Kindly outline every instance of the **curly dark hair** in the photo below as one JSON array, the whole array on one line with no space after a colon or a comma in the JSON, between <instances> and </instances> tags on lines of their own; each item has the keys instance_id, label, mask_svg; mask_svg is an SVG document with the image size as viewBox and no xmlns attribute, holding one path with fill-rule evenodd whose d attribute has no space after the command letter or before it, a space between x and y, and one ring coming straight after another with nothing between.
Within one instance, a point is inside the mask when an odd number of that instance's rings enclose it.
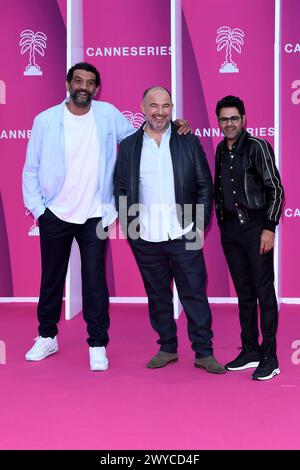
<instances>
[{"instance_id":1,"label":"curly dark hair","mask_svg":"<svg viewBox=\"0 0 300 470\"><path fill-rule=\"evenodd\" d=\"M69 70L66 78L69 84L73 78L73 74L75 70L84 70L88 72L92 72L95 75L96 79L96 87L100 87L101 81L100 75L97 69L93 65L86 62L79 62L81 63L74 64Z\"/></svg>"}]
</instances>

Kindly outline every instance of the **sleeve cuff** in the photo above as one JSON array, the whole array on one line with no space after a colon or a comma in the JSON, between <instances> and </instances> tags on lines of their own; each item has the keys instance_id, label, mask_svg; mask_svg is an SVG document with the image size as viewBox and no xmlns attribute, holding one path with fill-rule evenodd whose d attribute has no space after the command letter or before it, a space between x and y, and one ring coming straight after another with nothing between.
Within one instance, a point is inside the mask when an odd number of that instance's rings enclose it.
<instances>
[{"instance_id":1,"label":"sleeve cuff","mask_svg":"<svg viewBox=\"0 0 300 470\"><path fill-rule=\"evenodd\" d=\"M46 208L42 205L37 206L39 207L34 208L31 212L34 217L35 221L36 220L44 213Z\"/></svg>"},{"instance_id":2,"label":"sleeve cuff","mask_svg":"<svg viewBox=\"0 0 300 470\"><path fill-rule=\"evenodd\" d=\"M276 227L277 224L275 222L268 220L266 220L264 224L263 229L271 231L275 233Z\"/></svg>"}]
</instances>

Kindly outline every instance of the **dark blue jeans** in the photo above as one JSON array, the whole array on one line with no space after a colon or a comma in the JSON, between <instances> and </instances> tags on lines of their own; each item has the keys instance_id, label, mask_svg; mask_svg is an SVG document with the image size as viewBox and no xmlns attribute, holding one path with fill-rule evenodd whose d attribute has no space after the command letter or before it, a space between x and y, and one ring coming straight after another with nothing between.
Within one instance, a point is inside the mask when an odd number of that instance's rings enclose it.
<instances>
[{"instance_id":1,"label":"dark blue jeans","mask_svg":"<svg viewBox=\"0 0 300 470\"><path fill-rule=\"evenodd\" d=\"M209 356L213 353L212 346L211 313L205 290L206 284L206 269L202 250L186 250L186 240L184 236L182 239L178 239L155 243L142 240L129 240L140 270L148 297L150 320L153 328L159 335L160 350L172 353L177 352L177 327L173 316L172 289L172 281L175 280L180 300L184 308L187 317L189 338L197 357Z\"/></svg>"},{"instance_id":2,"label":"dark blue jeans","mask_svg":"<svg viewBox=\"0 0 300 470\"><path fill-rule=\"evenodd\" d=\"M39 335L45 337L54 337L58 331L57 324L60 318L63 295L63 291L73 239L77 240L79 246L81 258L82 291L83 303L83 317L87 324L88 337L87 341L90 346L106 346L109 340L107 331L109 327L109 303L108 292L105 274L105 254L106 240L100 240L96 234L96 228L101 219L97 218L88 219L84 224L79 224L64 222L53 214L50 210L46 209L45 213L39 218L42 271L40 294L38 307Z\"/></svg>"}]
</instances>

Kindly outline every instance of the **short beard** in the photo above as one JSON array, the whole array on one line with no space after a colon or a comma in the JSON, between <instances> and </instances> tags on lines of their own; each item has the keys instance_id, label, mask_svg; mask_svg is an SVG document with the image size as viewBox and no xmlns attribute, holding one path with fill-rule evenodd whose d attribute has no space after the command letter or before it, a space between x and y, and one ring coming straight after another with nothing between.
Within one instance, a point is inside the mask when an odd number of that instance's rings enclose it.
<instances>
[{"instance_id":1,"label":"short beard","mask_svg":"<svg viewBox=\"0 0 300 470\"><path fill-rule=\"evenodd\" d=\"M78 91L74 91L73 89L70 89L69 92L72 99L75 105L80 108L86 108L91 103L93 95L89 93L88 92L85 101L81 100L83 99L78 98Z\"/></svg>"}]
</instances>

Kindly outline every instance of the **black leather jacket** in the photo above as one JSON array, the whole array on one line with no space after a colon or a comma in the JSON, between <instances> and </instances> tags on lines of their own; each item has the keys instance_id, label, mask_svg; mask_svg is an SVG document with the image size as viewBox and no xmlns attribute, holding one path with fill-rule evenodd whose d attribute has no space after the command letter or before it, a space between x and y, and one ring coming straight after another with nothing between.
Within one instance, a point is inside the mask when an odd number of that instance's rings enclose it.
<instances>
[{"instance_id":1,"label":"black leather jacket","mask_svg":"<svg viewBox=\"0 0 300 470\"><path fill-rule=\"evenodd\" d=\"M280 219L284 193L281 183L280 176L275 164L274 152L271 146L267 141L251 136L247 131L243 130L236 147L230 168L231 178L231 184L234 197L234 203L239 221L241 225L246 224L251 220L251 213L258 211L265 212L265 229L274 230ZM215 174L214 191L217 217L220 224L224 218L224 205L221 176L222 156L226 150L226 138L217 146L216 155Z\"/></svg>"},{"instance_id":2,"label":"black leather jacket","mask_svg":"<svg viewBox=\"0 0 300 470\"><path fill-rule=\"evenodd\" d=\"M197 204L204 204L204 224L206 227L210 220L211 214L213 195L213 185L210 171L204 151L198 139L195 135L190 134L183 136L177 134L177 127L171 122L172 129L170 140L170 147L174 177L175 195L176 203L180 206L182 218L178 215L179 223L184 227L188 225L191 221L196 222L199 228L203 228L203 217L198 213L196 218ZM143 125L138 131L122 141L120 145L114 177L114 181L116 205L118 209L122 227L122 215L123 211L119 204L119 196L127 196L127 207L139 203L139 178L140 164L144 132ZM135 217L129 217L127 211L127 222L129 222ZM191 213L186 217L187 210Z\"/></svg>"}]
</instances>

